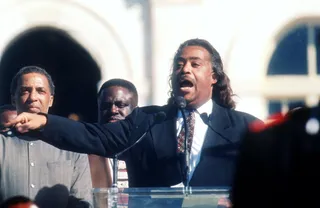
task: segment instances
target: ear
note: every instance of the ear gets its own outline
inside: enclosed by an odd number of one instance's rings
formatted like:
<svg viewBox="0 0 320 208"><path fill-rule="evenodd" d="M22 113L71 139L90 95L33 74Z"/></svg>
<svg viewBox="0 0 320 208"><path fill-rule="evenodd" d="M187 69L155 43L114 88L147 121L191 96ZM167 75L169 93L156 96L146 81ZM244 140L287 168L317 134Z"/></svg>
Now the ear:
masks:
<svg viewBox="0 0 320 208"><path fill-rule="evenodd" d="M217 79L215 74L213 71L212 76L212 83L211 81L212 85L216 84L218 80Z"/></svg>
<svg viewBox="0 0 320 208"><path fill-rule="evenodd" d="M54 99L54 96L52 94L50 97L49 103L49 107L52 107Z"/></svg>

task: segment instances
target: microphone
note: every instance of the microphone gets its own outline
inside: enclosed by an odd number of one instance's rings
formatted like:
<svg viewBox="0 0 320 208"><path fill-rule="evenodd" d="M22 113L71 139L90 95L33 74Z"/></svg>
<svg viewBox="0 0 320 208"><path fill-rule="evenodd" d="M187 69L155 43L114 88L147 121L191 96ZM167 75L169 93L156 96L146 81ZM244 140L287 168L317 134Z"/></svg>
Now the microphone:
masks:
<svg viewBox="0 0 320 208"><path fill-rule="evenodd" d="M236 144L221 134L214 129L211 125L211 119L210 121L209 117L207 113L203 113L201 114L200 115L200 116L203 122L214 132L223 138L224 140L233 145L236 146Z"/></svg>
<svg viewBox="0 0 320 208"><path fill-rule="evenodd" d="M113 158L113 181L112 186L113 188L117 188L118 172L118 158L126 152L142 141L142 140L146 135L155 125L160 123L164 121L166 118L166 113L162 111L160 111L154 115L154 119L152 125L150 125L148 129L131 145L123 150L117 153Z"/></svg>
<svg viewBox="0 0 320 208"><path fill-rule="evenodd" d="M318 134L320 129L320 123L318 119L319 115L319 107L314 107L312 108L311 109L311 114L305 125L305 127L306 133L313 136ZM296 109L296 111L299 111L304 109L302 108L300 109Z"/></svg>
<svg viewBox="0 0 320 208"><path fill-rule="evenodd" d="M179 96L178 96L174 98L174 104L180 109L184 109L186 106L186 101L183 97Z"/></svg>
<svg viewBox="0 0 320 208"><path fill-rule="evenodd" d="M189 169L190 163L190 154L187 148L187 139L189 136L189 130L187 125L187 121L184 109L186 108L186 101L183 97L179 96L178 96L174 98L174 102L175 104L179 109L181 111L184 123L185 132L184 147L184 152L179 155L181 167L182 176L182 180L184 185L188 190L189 187L189 180L190 167Z"/></svg>

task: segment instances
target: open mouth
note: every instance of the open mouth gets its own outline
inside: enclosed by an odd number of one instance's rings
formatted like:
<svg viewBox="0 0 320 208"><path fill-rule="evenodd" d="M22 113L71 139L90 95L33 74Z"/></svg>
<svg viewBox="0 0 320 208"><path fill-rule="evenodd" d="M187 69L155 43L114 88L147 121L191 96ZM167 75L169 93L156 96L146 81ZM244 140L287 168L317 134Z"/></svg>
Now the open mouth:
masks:
<svg viewBox="0 0 320 208"><path fill-rule="evenodd" d="M195 85L189 80L181 80L179 84L180 88L180 89L184 90L185 89L189 89L193 87Z"/></svg>

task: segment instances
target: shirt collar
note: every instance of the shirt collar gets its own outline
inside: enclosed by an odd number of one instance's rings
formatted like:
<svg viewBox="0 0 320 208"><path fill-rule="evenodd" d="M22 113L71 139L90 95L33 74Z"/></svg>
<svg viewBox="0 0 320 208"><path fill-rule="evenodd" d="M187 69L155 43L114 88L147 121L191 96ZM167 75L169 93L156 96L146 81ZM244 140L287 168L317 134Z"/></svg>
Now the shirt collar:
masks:
<svg viewBox="0 0 320 208"><path fill-rule="evenodd" d="M200 115L203 113L205 113L209 116L211 114L213 106L213 102L212 99L209 100L201 106L194 111ZM180 110L178 112L178 118L181 118L182 116L182 114ZM188 113L190 113L187 110L185 111Z"/></svg>
<svg viewBox="0 0 320 208"><path fill-rule="evenodd" d="M213 106L213 102L211 98L209 101L208 99L208 101L198 108L196 110L199 114L206 113L208 114L206 115L210 115L212 111Z"/></svg>

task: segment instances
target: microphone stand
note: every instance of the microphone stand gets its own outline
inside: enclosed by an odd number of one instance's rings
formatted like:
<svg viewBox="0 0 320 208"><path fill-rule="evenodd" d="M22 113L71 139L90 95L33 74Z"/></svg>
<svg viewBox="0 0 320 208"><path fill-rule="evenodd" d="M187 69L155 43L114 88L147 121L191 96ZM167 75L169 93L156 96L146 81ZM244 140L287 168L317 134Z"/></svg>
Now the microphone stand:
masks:
<svg viewBox="0 0 320 208"><path fill-rule="evenodd" d="M188 127L187 126L187 121L186 116L184 110L186 107L186 100L182 97L180 96L178 96L174 98L174 103L178 108L181 111L184 123L185 132L184 147L184 153L178 155L181 156L180 159L182 176L182 180L184 185L184 191L187 196L191 191L190 192L189 181L189 175L190 169L189 171L190 159L190 154L187 147L187 139L189 135ZM184 156L184 158L181 157Z"/></svg>
<svg viewBox="0 0 320 208"><path fill-rule="evenodd" d="M185 190L184 191L186 195L188 195L190 191L189 181L190 167L190 154L188 150L187 143L188 145L187 140L189 136L189 130L187 125L187 121L185 113L183 109L180 109L182 113L183 120L184 120L185 135L184 144L184 154L185 158L184 162L185 162L183 169L183 182Z"/></svg>
<svg viewBox="0 0 320 208"><path fill-rule="evenodd" d="M110 195L109 200L108 198L109 204L108 202L108 207L115 208L117 208L118 200L118 196L119 192L118 187L118 154L116 154L113 158L113 177L111 191L111 192L107 194Z"/></svg>
<svg viewBox="0 0 320 208"><path fill-rule="evenodd" d="M119 194L118 185L118 159L121 155L129 150L140 142L142 141L142 140L147 134L155 125L160 123L166 119L166 114L162 111L161 111L154 115L154 119L153 123L149 127L134 143L123 150L114 155L113 160L113 179L111 191L111 203L112 204L108 203L108 207L116 208L117 206L118 200L118 192Z"/></svg>
<svg viewBox="0 0 320 208"><path fill-rule="evenodd" d="M118 155L116 154L113 159L113 177L112 188L118 188Z"/></svg>

